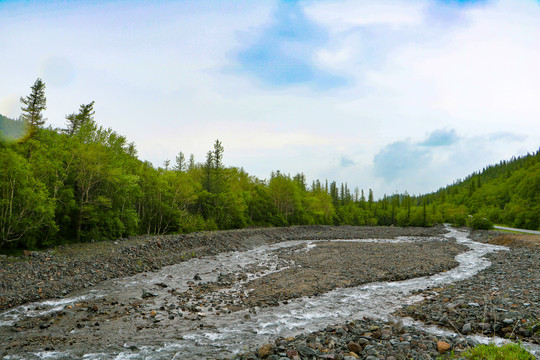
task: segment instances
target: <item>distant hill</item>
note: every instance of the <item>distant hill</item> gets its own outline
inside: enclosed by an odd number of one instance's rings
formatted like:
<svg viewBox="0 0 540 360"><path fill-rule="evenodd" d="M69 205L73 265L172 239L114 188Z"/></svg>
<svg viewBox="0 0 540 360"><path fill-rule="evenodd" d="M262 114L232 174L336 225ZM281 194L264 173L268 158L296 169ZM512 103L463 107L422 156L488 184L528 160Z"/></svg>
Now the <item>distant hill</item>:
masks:
<svg viewBox="0 0 540 360"><path fill-rule="evenodd" d="M465 207L469 214L475 214L479 217L484 217L495 223L499 223L521 228L536 230L540 228L540 148L536 153L503 161L498 164L486 167L480 172L475 172L463 180L458 181L434 193L426 195L431 203L435 203L440 210L449 205Z"/></svg>
<svg viewBox="0 0 540 360"><path fill-rule="evenodd" d="M0 140L7 141L13 141L21 137L22 134L24 134L25 126L24 121L14 120L0 114Z"/></svg>

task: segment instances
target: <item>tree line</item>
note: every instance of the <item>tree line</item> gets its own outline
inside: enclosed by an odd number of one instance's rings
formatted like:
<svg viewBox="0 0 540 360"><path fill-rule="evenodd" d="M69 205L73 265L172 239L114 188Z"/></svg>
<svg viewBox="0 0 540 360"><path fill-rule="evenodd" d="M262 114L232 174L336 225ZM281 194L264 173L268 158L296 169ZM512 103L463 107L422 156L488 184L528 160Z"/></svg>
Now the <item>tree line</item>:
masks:
<svg viewBox="0 0 540 360"><path fill-rule="evenodd" d="M503 223L528 228L538 229L540 182L539 152L493 166L431 194L411 197L408 193L388 195L376 200L372 190L350 189L348 184L316 180L309 184L302 173L292 175L274 171L265 181L250 175L241 168L223 166L224 146L219 140L215 141L204 162L196 162L192 154L188 158L180 151L172 164L168 160L160 168L138 158L135 145L113 130L99 126L95 120L94 102L82 104L76 112L66 115L65 127L61 129L46 127L43 112L46 108L45 85L39 78L31 88L31 94L21 98L22 114L19 120L0 118L0 250L48 247L68 243L118 238L141 234L185 233L204 230L229 229L259 226L286 226L303 224L429 226L435 223L475 224L473 220Z"/></svg>

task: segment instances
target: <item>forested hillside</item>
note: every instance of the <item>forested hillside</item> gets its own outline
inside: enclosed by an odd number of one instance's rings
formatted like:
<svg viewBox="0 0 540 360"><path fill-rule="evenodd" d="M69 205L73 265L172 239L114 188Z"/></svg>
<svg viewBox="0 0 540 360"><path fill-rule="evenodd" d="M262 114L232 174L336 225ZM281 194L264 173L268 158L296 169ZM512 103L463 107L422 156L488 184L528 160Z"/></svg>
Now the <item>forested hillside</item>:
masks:
<svg viewBox="0 0 540 360"><path fill-rule="evenodd" d="M93 102L81 105L78 111L66 116L66 126L62 129L45 128L42 112L46 107L45 86L38 78L27 98L21 98L23 114L18 122L0 116L0 249L45 247L65 243L117 238L138 234L158 234L207 230L241 228L251 226L285 226L299 224L327 224L429 226L434 223L450 222L461 224L477 219L533 229L539 228L540 165L538 153L499 164L431 194L412 197L407 194L384 195L378 202L369 188L366 193L357 187L352 191L347 184L315 180L309 185L301 172L293 176L275 171L265 181L250 175L241 168L223 166L224 147L219 140L215 141L204 162L196 162L192 154L188 160L181 151L172 165L168 160L160 169L138 158L135 145L113 130L100 127L94 119Z"/></svg>
<svg viewBox="0 0 540 360"><path fill-rule="evenodd" d="M502 161L498 164L486 167L480 172L474 173L463 180L455 183L432 194L426 195L428 201L438 207L440 212L447 213L447 208L457 207L463 209L463 213L476 214L477 218L483 217L494 223L504 224L515 227L536 230L540 228L540 149L536 153L512 159L508 161ZM463 217L456 217L457 222L464 223Z"/></svg>

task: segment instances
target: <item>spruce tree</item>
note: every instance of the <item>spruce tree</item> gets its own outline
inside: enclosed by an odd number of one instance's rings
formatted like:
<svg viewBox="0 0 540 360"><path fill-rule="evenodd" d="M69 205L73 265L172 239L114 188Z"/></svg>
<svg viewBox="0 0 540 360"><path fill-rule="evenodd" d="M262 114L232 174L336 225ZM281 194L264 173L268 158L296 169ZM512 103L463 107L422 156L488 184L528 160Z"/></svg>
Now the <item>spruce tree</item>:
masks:
<svg viewBox="0 0 540 360"><path fill-rule="evenodd" d="M88 104L84 104L80 105L79 112L70 114L66 116L67 123L66 121L67 128L63 131L70 136L72 136L79 133L80 129L84 127L87 123L95 121L94 120L95 111L93 107L95 103L94 101Z"/></svg>
<svg viewBox="0 0 540 360"><path fill-rule="evenodd" d="M46 108L45 85L39 77L31 88L31 94L24 98L21 96L20 101L25 105L20 108L23 112L21 119L26 122L29 127L31 132L35 132L35 129L44 125L46 119L44 119L42 113Z"/></svg>

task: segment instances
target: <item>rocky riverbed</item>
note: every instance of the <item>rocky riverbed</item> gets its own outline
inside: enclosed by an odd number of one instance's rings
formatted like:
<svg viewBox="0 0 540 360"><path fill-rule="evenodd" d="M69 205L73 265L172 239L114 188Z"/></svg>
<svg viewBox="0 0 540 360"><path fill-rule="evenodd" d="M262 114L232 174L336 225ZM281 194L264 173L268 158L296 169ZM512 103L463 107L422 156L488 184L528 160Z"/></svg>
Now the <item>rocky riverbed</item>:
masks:
<svg viewBox="0 0 540 360"><path fill-rule="evenodd" d="M425 293L426 300L402 309L396 314L400 316L409 316L426 323L441 326L464 335L475 333L491 336L495 335L504 338L540 344L540 250L534 242L529 246L521 246L517 244L507 251L489 254L488 258L492 265L475 276L464 281L442 288L431 289ZM482 237L477 233L476 239L483 241Z"/></svg>
<svg viewBox="0 0 540 360"><path fill-rule="evenodd" d="M441 240L442 228L419 229L313 226L278 229L252 229L181 236L146 237L60 249L20 260L2 259L0 293L5 304L21 303L51 296L66 295L66 299L14 308L0 315L0 348L5 348L0 354L11 359L55 358L60 359L106 359L115 357L165 359L231 358L240 350L239 359L307 359L319 358L336 359L432 359L451 349L459 350L475 344L475 338L450 333L434 335L418 326L406 326L398 319L382 321L361 315L312 333L297 334L277 325L281 315L269 317L273 308L283 308L288 317L296 312L298 319L320 315L309 313L310 300L320 301L337 289L381 281L395 281L443 273L457 265L455 257L467 248L451 240ZM427 314L426 319L448 317L448 323L457 323L444 312L449 302L443 297L439 306L433 299L448 289L457 289L459 282L446 288L434 288L417 295L430 298L403 311L418 309L417 314ZM527 324L532 333L527 339L535 340L534 317L538 318L538 299L534 298L510 314L519 325L511 335L522 337L521 324ZM274 327L263 346L260 339L251 343L248 335L240 336L241 342L223 347L213 343L225 333L237 331L246 326L246 334L264 333L268 322ZM513 263L529 268L529 279L537 277L539 258L518 252ZM457 290L457 297L468 304L476 301L480 306L481 286ZM490 280L507 275L507 271L519 271L504 262ZM519 283L515 288L534 290L532 281ZM496 261L509 253L505 251L491 256ZM351 241L318 241L325 239L367 239ZM471 333L478 331L472 319ZM346 295L338 295L339 301L346 301ZM368 239L388 239L379 243ZM332 311L341 312L338 304ZM283 337L270 336L281 332Z"/></svg>
<svg viewBox="0 0 540 360"><path fill-rule="evenodd" d="M318 331L287 338L276 338L273 343L269 343L238 356L238 359L326 359L347 360L362 359L366 360L389 359L431 359L448 358L451 351L457 354L479 344L477 339L495 336L506 339L540 345L540 237L502 234L477 230L469 236L480 242L509 245L508 251L497 252L486 255L493 264L475 276L444 287L430 288L417 293L426 299L399 309L390 322L365 317L346 323L329 326ZM536 358L540 358L539 346L535 346ZM404 326L403 319L411 325ZM433 331L435 327L443 330Z"/></svg>
<svg viewBox="0 0 540 360"><path fill-rule="evenodd" d="M183 235L143 236L89 244L79 244L61 247L44 252L33 252L22 258L0 257L0 310L6 309L32 301L62 297L75 290L91 287L104 280L128 276L147 271L152 271L196 257L207 256L229 251L241 251L257 246L290 240L311 239L352 239L357 238L390 239L399 236L435 236L445 232L442 227L430 228L361 227L343 226L294 226L285 228L269 228L206 232Z"/></svg>

